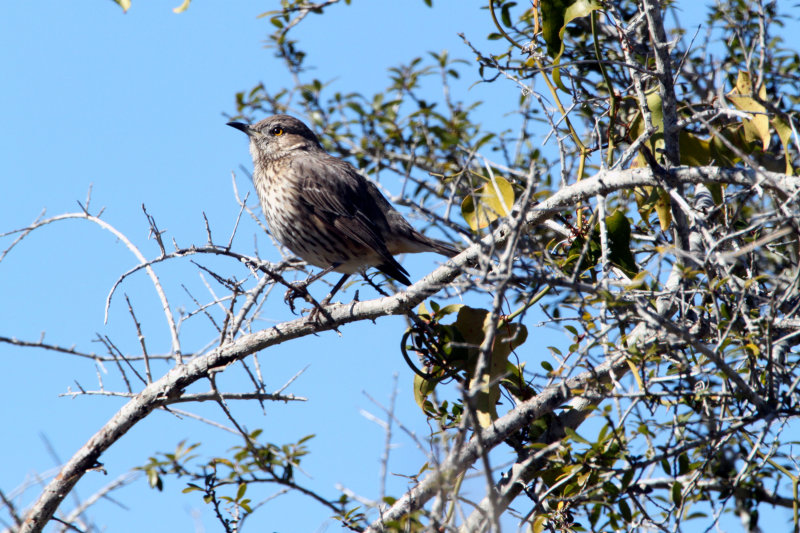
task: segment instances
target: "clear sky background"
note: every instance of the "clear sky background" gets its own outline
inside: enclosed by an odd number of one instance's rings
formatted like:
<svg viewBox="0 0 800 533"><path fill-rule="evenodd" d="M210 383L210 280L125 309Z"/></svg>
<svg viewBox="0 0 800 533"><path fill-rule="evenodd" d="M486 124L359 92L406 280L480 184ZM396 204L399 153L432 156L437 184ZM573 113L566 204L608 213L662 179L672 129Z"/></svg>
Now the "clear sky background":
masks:
<svg viewBox="0 0 800 533"><path fill-rule="evenodd" d="M273 92L293 82L263 43L272 26L257 14L278 8L278 1L194 2L183 15L170 11L180 2L136 0L126 15L111 1L49 1L0 3L0 104L2 108L0 156L0 233L29 225L45 208L48 216L77 211L92 186L91 212L106 207L102 218L128 236L150 258L159 255L141 208L143 203L162 229L182 246L205 243L204 212L218 243L226 241L238 213L231 186L232 170L242 193L252 190L239 165L251 166L244 135L225 126L226 114L235 114L234 94L263 82ZM260 361L269 387L278 388L303 368L309 368L287 391L311 399L306 404L235 405L236 413L251 429L264 428L268 440L279 445L316 432L303 468L313 479L298 473L298 480L333 499L339 482L363 496L376 497L385 433L361 411L383 415L364 393L387 405L397 376L397 416L423 437L428 430L411 394L412 375L397 350L405 322L393 318L343 327L341 337L332 331L262 352ZM109 323L104 325L103 307L109 288L136 260L112 235L82 220L53 224L30 235L0 263L0 335L36 341L44 332L48 342L104 353L95 337L109 335L127 354L140 350L121 294L126 292L137 307L152 352L163 353L170 349L153 287L142 273L128 280L112 302ZM0 488L22 509L31 503L59 462L68 459L124 402L102 397L59 397L70 388L98 389L98 374L108 389L120 390L115 368L98 369L92 361L4 345L0 345L0 418L5 436L0 439ZM373 94L387 85L387 68L430 51L448 49L453 57L472 57L456 33L461 32L478 44L491 29L487 12L471 1L437 0L431 10L420 1L376 0L332 7L326 16L311 16L294 31L317 78L334 81L333 89ZM88 512L110 531L219 531L210 509L197 494L180 494L185 481L168 478L164 493L148 489L144 477L112 496L123 506L106 500ZM109 475L89 473L76 489L83 498L159 451L172 451L179 441L202 442L201 455L222 454L239 440L199 422L158 412L137 426L101 458ZM267 504L247 526L249 530L285 532L339 530L329 511L309 499L290 495ZM466 68L455 98L486 100L480 116L488 130L497 130L519 96L512 85L468 88L476 71ZM187 263L158 267L173 307L192 307L180 284L207 300L203 282ZM424 455L407 436L397 433L389 466L391 472L414 475ZM255 234L263 258L278 259L268 238L251 225L240 231L233 248L251 253ZM182 332L186 351L199 349L210 340L206 323L196 319ZM430 255L405 259L414 280L431 270L440 259ZM558 334L539 329L526 349L535 350L564 341ZM275 322L294 318L274 296L263 315ZM226 390L249 391L248 383L233 371L220 379ZM224 421L215 405L191 407L192 411ZM401 495L406 479L390 475L390 495ZM686 2L687 15L701 21L698 2ZM264 487L252 497L256 502L274 492ZM70 496L61 507L65 513L74 506ZM0 241L0 250L11 244L8 237ZM330 463L331 449L342 459ZM362 287L362 299L375 295Z"/></svg>

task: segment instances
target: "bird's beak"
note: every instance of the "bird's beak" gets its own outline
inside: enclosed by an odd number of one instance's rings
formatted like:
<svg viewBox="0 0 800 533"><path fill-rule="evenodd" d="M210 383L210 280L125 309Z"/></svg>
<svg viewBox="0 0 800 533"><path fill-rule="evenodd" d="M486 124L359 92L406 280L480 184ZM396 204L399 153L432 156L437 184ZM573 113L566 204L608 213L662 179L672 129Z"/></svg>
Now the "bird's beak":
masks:
<svg viewBox="0 0 800 533"><path fill-rule="evenodd" d="M227 125L239 130L243 132L249 136L251 136L253 132L250 125L245 123L237 122L228 122Z"/></svg>

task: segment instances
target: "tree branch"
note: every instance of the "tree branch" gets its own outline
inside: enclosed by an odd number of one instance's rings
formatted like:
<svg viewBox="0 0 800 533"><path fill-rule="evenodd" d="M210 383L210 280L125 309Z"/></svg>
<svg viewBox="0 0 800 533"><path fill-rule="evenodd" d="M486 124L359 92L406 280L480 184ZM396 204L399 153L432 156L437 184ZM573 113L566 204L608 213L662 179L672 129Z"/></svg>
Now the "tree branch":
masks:
<svg viewBox="0 0 800 533"><path fill-rule="evenodd" d="M290 340L311 334L334 329L351 322L376 319L383 316L403 314L452 281L464 267L477 261L483 246L503 244L512 232L512 227L502 223L493 233L452 259L404 291L391 296L368 301L329 305L320 323L303 317L239 338L185 364L179 364L160 379L148 385L124 406L66 463L57 477L50 482L28 513L20 531L28 533L41 531L61 502L85 473L97 466L100 456L132 427L155 409L176 400L189 385L253 353ZM656 185L658 181L650 169L633 169L622 171L602 171L594 176L562 189L546 200L528 210L523 231L551 217L559 210L595 196L637 186ZM483 434L482 441L491 449L523 424L553 410L567 398L569 389L580 388L624 365L624 358L618 357L599 366L596 370L551 387L499 420ZM796 194L800 188L800 178L773 173L710 167L669 169L672 178L684 183L730 183L746 186L760 182L761 186L778 190L783 194ZM397 502L384 517L400 516L412 501L418 506L432 496L442 479L430 476ZM449 458L441 470L447 475L462 471L478 457L475 442L470 442L455 456Z"/></svg>

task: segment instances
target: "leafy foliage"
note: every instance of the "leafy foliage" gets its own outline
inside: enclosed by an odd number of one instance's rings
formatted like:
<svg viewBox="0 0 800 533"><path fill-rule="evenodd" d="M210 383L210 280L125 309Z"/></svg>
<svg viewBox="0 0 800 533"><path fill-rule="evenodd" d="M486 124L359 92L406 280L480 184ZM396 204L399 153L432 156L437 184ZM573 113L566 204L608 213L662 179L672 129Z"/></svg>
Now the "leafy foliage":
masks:
<svg viewBox="0 0 800 533"><path fill-rule="evenodd" d="M462 304L420 306L401 344L415 375L414 397L425 415L453 440L465 428L489 428L512 407L535 399L542 387L556 386L569 376L620 356L627 379L598 382L597 400L581 402L581 390L573 391L571 404L530 422L506 442L517 457L537 457L523 484L531 511L519 517L535 531L626 529L638 524L665 524L718 519L717 507L734 504L755 519L759 502L780 500L776 494L765 496L764 480L783 475L767 461L784 452L754 442L750 434L769 435L777 412L793 412L794 399L778 407L791 388L789 345L774 342L790 333L774 329L794 312L792 283L797 247L792 216L778 215L776 195L764 196L754 187L698 182L693 194L667 176L674 167L764 168L791 176L799 162L790 131L796 119L797 86L788 88L798 61L769 30L782 24L774 2L754 8L744 1L712 8L708 21L711 31L732 32L718 65L705 62L704 48L677 25L670 30L677 43L665 54L658 51L666 14L656 2L597 2L542 0L526 8L512 1L491 1L487 7L495 27L487 39L509 43L507 52L487 54L465 39L477 59L478 75L487 83L507 79L522 89L516 134L489 132L471 117L479 104L453 101L450 89L440 102L425 96L424 81L437 72L444 84L465 74L447 54L433 54L389 71L390 84L378 95L326 93L325 83L315 80L272 94L263 85L237 99L240 114L292 111L312 118L330 141L327 148L351 159L377 180L388 171L406 180L405 192L442 232L485 237L489 254L502 259L506 247L491 244L493 232L523 211L599 169L649 169L661 176L662 186L639 186L601 197L601 205L579 202L560 216L561 232L538 226L519 234L504 278L490 268L477 274L518 303L516 310L501 311L502 299L485 309ZM527 369L530 358L541 359L525 321L536 306L573 338L566 351L550 346L552 361L542 360L543 376ZM300 75L305 57L286 36L287 10L271 19L281 29L272 36L277 56ZM558 144L545 153L533 147L531 125L546 124ZM446 218L426 206L439 201L461 205L461 219ZM578 433L577 426L588 417L605 421L591 437ZM554 109L531 87L533 77L545 81ZM446 516L427 515L431 524L453 523ZM640 332L648 323L656 335L645 341ZM765 458L757 468L744 458L755 454ZM734 485L760 491L758 497L734 489ZM561 103L564 93L574 100L571 109ZM652 476L653 467L662 467L665 479Z"/></svg>

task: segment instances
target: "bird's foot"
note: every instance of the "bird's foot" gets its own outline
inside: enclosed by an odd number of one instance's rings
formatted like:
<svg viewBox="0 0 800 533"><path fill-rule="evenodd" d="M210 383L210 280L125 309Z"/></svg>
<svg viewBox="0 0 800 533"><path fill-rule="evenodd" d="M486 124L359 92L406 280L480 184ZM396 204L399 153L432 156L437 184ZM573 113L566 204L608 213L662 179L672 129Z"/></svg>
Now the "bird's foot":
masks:
<svg viewBox="0 0 800 533"><path fill-rule="evenodd" d="M300 298L316 307L320 305L310 294L308 291L308 284L307 280L302 282L289 284L286 292L284 296L284 300L289 306L293 314L297 314L294 301Z"/></svg>
<svg viewBox="0 0 800 533"><path fill-rule="evenodd" d="M329 320L333 319L325 308L329 304L331 299L333 295L330 294L320 302L313 302L314 307L309 310L308 319L310 321L318 322L319 323L323 321L319 320L323 317Z"/></svg>
<svg viewBox="0 0 800 533"><path fill-rule="evenodd" d="M322 317L332 319L325 308L331 301L333 294L329 294L321 302L317 302L310 294L308 290L308 281L290 284L284 296L284 300L289 306L293 314L298 314L295 305L295 300L302 299L311 305L311 309L302 309L301 312L308 311L307 317L309 321L320 322Z"/></svg>

